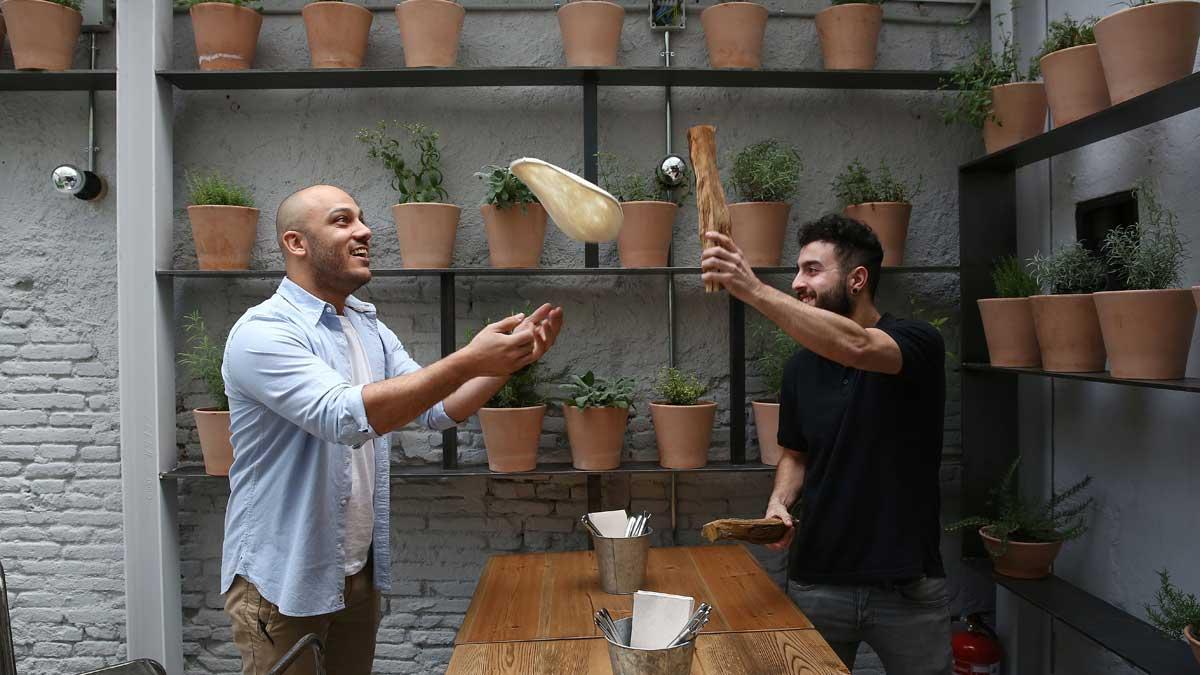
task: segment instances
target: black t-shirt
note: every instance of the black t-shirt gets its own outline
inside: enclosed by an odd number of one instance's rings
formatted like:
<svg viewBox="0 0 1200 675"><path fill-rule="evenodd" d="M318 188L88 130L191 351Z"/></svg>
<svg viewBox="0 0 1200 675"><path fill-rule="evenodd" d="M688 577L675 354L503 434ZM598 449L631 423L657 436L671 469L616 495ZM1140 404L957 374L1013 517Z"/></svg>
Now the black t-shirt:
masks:
<svg viewBox="0 0 1200 675"><path fill-rule="evenodd" d="M875 327L893 337L902 354L902 370L896 376L848 368L805 349L794 355L786 365L781 394L778 440L783 447L807 453L807 471L801 494L801 513L790 555L789 576L798 582L848 585L945 576L940 554L940 462L942 453L945 388L943 338L931 324L883 315Z"/></svg>

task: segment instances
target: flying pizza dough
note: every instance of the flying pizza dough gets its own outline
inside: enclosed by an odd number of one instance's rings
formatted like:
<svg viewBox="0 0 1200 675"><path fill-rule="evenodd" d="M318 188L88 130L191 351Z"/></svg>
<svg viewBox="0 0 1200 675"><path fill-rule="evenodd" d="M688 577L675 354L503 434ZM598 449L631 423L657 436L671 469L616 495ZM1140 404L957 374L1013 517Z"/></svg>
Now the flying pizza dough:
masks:
<svg viewBox="0 0 1200 675"><path fill-rule="evenodd" d="M623 212L618 200L605 190L566 170L536 158L519 158L510 163L510 169L538 198L557 226L571 238L590 243L598 243L610 241L616 238L623 224Z"/></svg>

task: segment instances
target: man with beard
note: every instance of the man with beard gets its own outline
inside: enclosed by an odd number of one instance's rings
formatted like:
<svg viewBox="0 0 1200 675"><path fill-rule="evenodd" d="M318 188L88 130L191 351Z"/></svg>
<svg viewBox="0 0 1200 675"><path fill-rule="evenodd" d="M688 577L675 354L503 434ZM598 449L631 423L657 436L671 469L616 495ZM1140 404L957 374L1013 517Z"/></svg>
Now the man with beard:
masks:
<svg viewBox="0 0 1200 675"><path fill-rule="evenodd" d="M712 232L705 234L713 245L702 253L703 280L716 282L782 328L803 348L786 365L781 395L778 440L783 448L766 514L789 525L788 535L769 548L784 550L789 546L789 594L850 669L859 645L864 640L876 650L888 675L950 675L950 630L945 575L940 556L939 481L944 405L944 343L938 331L927 323L880 314L875 305L883 252L877 237L863 223L833 213L802 227L799 236L798 272L791 285L795 298L758 281L731 238ZM799 507L796 528L790 511Z"/></svg>
<svg viewBox="0 0 1200 675"><path fill-rule="evenodd" d="M275 224L287 274L273 297L246 312L230 331L222 370L229 399L234 461L229 473L230 493L226 516L221 586L246 675L262 675L306 633L320 636L333 673L366 675L371 672L380 612L380 592L390 590L389 433L416 419L434 431L450 428L471 416L520 368L539 359L554 342L562 326L562 310L545 304L527 317L519 314L485 327L466 347L422 369L407 353L394 333L376 318L375 307L350 295L371 279L369 252L372 235L354 198L334 186L318 185L294 193L280 204ZM291 675L316 672L308 657L286 671Z"/></svg>

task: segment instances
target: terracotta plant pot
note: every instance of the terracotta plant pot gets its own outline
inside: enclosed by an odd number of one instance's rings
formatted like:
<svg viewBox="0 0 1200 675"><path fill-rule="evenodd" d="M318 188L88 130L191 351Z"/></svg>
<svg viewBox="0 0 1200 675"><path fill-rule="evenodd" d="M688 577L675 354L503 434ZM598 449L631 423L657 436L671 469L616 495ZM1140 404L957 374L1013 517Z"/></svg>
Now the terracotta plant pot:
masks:
<svg viewBox="0 0 1200 675"><path fill-rule="evenodd" d="M1192 651L1194 657L1197 662L1200 663L1200 639L1197 639L1197 629L1191 625L1185 626L1185 637Z"/></svg>
<svg viewBox="0 0 1200 675"><path fill-rule="evenodd" d="M625 12L620 5L602 0L572 0L560 8L557 13L567 65L573 67L599 67L616 65Z"/></svg>
<svg viewBox="0 0 1200 675"><path fill-rule="evenodd" d="M875 68L878 40L882 24L882 8L879 4L853 3L828 7L816 14L815 21L825 69L850 69L867 70Z"/></svg>
<svg viewBox="0 0 1200 675"><path fill-rule="evenodd" d="M1094 297L1112 377L1134 379L1179 379L1184 377L1193 333L1197 309L1192 293L1184 289L1097 292Z"/></svg>
<svg viewBox="0 0 1200 675"><path fill-rule="evenodd" d="M886 267L902 266L906 239L912 208L911 204L899 202L874 202L847 206L844 214L865 224L876 234L883 248L884 254L882 265Z"/></svg>
<svg viewBox="0 0 1200 675"><path fill-rule="evenodd" d="M461 31L466 10L458 3L447 0L406 0L396 6L395 10L404 51L406 67L451 67L456 65Z"/></svg>
<svg viewBox="0 0 1200 675"><path fill-rule="evenodd" d="M490 471L501 473L532 471L536 468L538 449L546 405L540 405L531 407L515 408L479 408L478 414L484 437Z"/></svg>
<svg viewBox="0 0 1200 675"><path fill-rule="evenodd" d="M200 408L193 411L200 442L206 474L217 476L227 476L233 461L233 450L231 442L230 415L229 411L220 411L213 408Z"/></svg>
<svg viewBox="0 0 1200 675"><path fill-rule="evenodd" d="M239 70L251 68L253 64L257 41L262 22L262 16L258 11L225 3L207 2L191 6L190 10L193 26L198 62L200 70Z"/></svg>
<svg viewBox="0 0 1200 675"><path fill-rule="evenodd" d="M461 209L455 205L436 203L410 203L393 205L392 212L398 235L402 268L448 268L451 264Z"/></svg>
<svg viewBox="0 0 1200 675"><path fill-rule="evenodd" d="M984 123L983 135L986 152L990 154L1045 132L1047 105L1044 84L1036 82L1019 82L991 87L994 120L991 115Z"/></svg>
<svg viewBox="0 0 1200 675"><path fill-rule="evenodd" d="M1029 298L1043 369L1054 372L1097 372L1105 370L1106 353L1094 300L1091 294L1037 295Z"/></svg>
<svg viewBox="0 0 1200 675"><path fill-rule="evenodd" d="M581 470L612 470L620 465L625 430L630 410L619 408L591 408L583 409L567 404L563 408L574 468Z"/></svg>
<svg viewBox="0 0 1200 675"><path fill-rule="evenodd" d="M82 14L78 11L62 5L44 0L6 0L0 5L9 34L15 69L21 70L36 70L59 71L71 69L82 22ZM0 44L4 39L0 33Z"/></svg>
<svg viewBox="0 0 1200 675"><path fill-rule="evenodd" d="M548 214L540 204L530 203L502 209L491 205L481 206L488 244L490 264L495 268L538 268L544 241Z"/></svg>
<svg viewBox="0 0 1200 675"><path fill-rule="evenodd" d="M200 270L248 270L253 247L257 237L257 227L260 211L255 208L237 206L208 205L186 207L191 224Z"/></svg>
<svg viewBox="0 0 1200 675"><path fill-rule="evenodd" d="M742 202L729 205L728 209L731 217L732 237L737 245L742 250L746 260L754 267L780 266L784 238L791 204L783 202Z"/></svg>
<svg viewBox="0 0 1200 675"><path fill-rule="evenodd" d="M1094 43L1060 50L1044 56L1040 60L1045 86L1046 97L1051 114L1052 127L1060 127L1109 107L1110 99L1098 48Z"/></svg>
<svg viewBox="0 0 1200 675"><path fill-rule="evenodd" d="M1192 286L1192 291L1198 308L1200 308L1200 285Z"/></svg>
<svg viewBox="0 0 1200 675"><path fill-rule="evenodd" d="M760 460L763 464L778 465L782 452L777 440L778 431L779 403L753 401L752 404L760 452Z"/></svg>
<svg viewBox="0 0 1200 675"><path fill-rule="evenodd" d="M374 15L362 6L347 2L313 2L304 6L302 13L305 24L312 68L358 68L362 65L367 47L368 36Z"/></svg>
<svg viewBox="0 0 1200 675"><path fill-rule="evenodd" d="M655 201L621 202L624 218L624 222L617 239L618 253L622 267L628 268L651 267L662 267L668 265L674 222L678 209L674 203Z"/></svg>
<svg viewBox="0 0 1200 675"><path fill-rule="evenodd" d="M658 446L660 467L670 469L694 469L706 466L716 411L716 402L703 401L693 405L672 405L664 403L650 403L651 414Z"/></svg>
<svg viewBox="0 0 1200 675"><path fill-rule="evenodd" d="M999 367L1036 367L1040 365L1040 352L1032 316L1031 305L1028 298L995 298L977 300L984 329L991 365Z"/></svg>
<svg viewBox="0 0 1200 675"><path fill-rule="evenodd" d="M1095 25L1095 35L1112 104L1120 103L1191 74L1194 66L1200 29L1200 2L1178 0L1127 8L1104 17Z"/></svg>
<svg viewBox="0 0 1200 675"><path fill-rule="evenodd" d="M768 15L767 8L754 2L727 2L707 7L700 15L710 66L714 68L760 68L762 48Z"/></svg>
<svg viewBox="0 0 1200 675"><path fill-rule="evenodd" d="M1051 572L1051 566L1062 548L1063 542L1037 543L1029 543L1010 541L1003 547L1000 540L985 533L985 527L978 531L986 548L993 559L994 571L998 574L1009 577L1023 579L1040 579L1049 576Z"/></svg>

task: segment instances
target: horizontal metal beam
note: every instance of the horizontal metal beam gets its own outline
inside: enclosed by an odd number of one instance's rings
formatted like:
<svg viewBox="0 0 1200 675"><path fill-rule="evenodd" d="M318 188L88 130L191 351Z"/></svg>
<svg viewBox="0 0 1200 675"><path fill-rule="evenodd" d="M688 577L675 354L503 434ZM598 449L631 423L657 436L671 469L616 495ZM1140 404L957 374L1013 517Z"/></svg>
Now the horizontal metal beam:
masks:
<svg viewBox="0 0 1200 675"><path fill-rule="evenodd" d="M600 267L594 268L479 268L416 269L394 268L372 269L374 277L413 277L451 275L467 277L496 276L524 277L541 276L634 276L699 275L701 270L697 267L661 267L639 268ZM229 278L259 279L272 278L282 278L286 272L280 269L231 271L225 270L194 270L177 269L157 271L158 277L214 279ZM884 274L956 274L959 270L958 266L906 266L881 268ZM795 274L797 269L793 266L754 268L755 273L761 275L784 274Z"/></svg>
<svg viewBox="0 0 1200 675"><path fill-rule="evenodd" d="M515 473L497 473L490 471L487 465L473 465L447 469L438 464L404 465L392 465L390 475L393 480L412 478L447 478L481 476L522 478L532 475L562 475L647 473L664 474L677 472L690 473L773 472L777 467L756 462L739 464L723 461L709 463L704 467L693 469L665 469L655 462L626 462L616 469L604 471L587 471L576 469L569 463L540 463L534 471ZM188 464L160 474L160 479L216 479L225 480L225 478L206 474L202 465Z"/></svg>
<svg viewBox="0 0 1200 675"><path fill-rule="evenodd" d="M52 72L34 71L0 70L0 91L116 91L116 70L73 70Z"/></svg>
<svg viewBox="0 0 1200 675"><path fill-rule="evenodd" d="M984 363L964 363L961 369L966 372L1007 373L1022 375L1107 383L1135 387L1200 393L1200 378L1187 378L1175 380L1150 380L1119 378L1111 376L1108 372L1074 373L1052 372L1034 368L995 367Z"/></svg>

